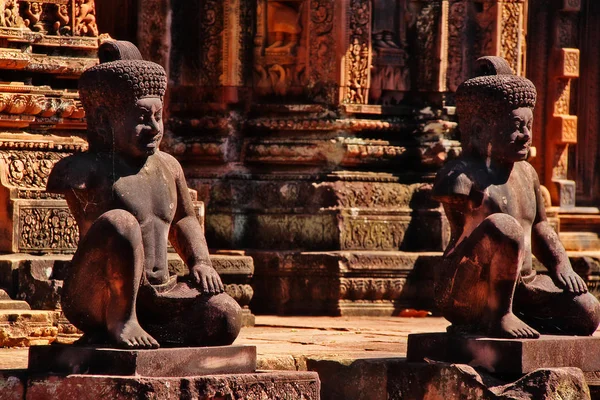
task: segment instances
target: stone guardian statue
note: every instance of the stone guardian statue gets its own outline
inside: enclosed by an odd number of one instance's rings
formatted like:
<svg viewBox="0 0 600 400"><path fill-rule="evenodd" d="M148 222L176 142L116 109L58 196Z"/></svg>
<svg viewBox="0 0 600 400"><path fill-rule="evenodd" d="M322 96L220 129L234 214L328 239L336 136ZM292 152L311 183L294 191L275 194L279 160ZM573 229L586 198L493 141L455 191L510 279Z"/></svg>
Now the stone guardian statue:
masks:
<svg viewBox="0 0 600 400"><path fill-rule="evenodd" d="M600 303L588 290L585 283L573 270L565 250L547 219L537 173L527 160L532 138L533 109L536 101L536 88L528 79L514 75L506 61L497 57L484 57L478 61L479 76L461 83L456 94L457 111L464 154L445 165L437 175L433 190L434 198L442 203L451 226L451 240L445 252L436 285L436 298L443 315L452 323L451 330L507 338L537 338L540 333L552 334L591 335L600 324ZM532 254L548 268L548 275L537 274L532 265Z"/></svg>
<svg viewBox="0 0 600 400"><path fill-rule="evenodd" d="M238 335L241 325L241 308L224 290L220 277L211 265L205 238L193 207L181 166L175 158L159 150L163 132L163 102L167 81L165 71L160 65L139 59L104 62L85 71L79 79L80 96L87 116L89 151L67 157L56 164L49 178L46 191L64 195L78 225L81 239L64 283L62 306L68 320L85 333L80 343L131 348L156 348L160 346L206 346L231 344ZM189 268L189 275L182 279L168 273L167 250L169 240ZM129 51L121 53L139 57L139 51Z"/></svg>

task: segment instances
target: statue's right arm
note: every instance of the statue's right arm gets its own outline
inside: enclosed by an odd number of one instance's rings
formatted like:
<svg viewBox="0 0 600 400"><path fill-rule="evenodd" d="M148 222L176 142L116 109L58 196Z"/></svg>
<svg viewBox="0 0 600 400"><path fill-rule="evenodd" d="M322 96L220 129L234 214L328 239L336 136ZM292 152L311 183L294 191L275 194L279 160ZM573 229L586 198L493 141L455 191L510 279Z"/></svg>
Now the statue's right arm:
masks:
<svg viewBox="0 0 600 400"><path fill-rule="evenodd" d="M75 189L83 190L87 188L87 182L89 174L89 164L79 156L75 155L64 158L57 162L49 175L46 187L46 191L50 193L64 194Z"/></svg>
<svg viewBox="0 0 600 400"><path fill-rule="evenodd" d="M463 169L461 164L457 163L449 163L441 169L436 176L432 191L432 198L448 206L460 208L469 206L472 195L473 187L473 183L471 179Z"/></svg>

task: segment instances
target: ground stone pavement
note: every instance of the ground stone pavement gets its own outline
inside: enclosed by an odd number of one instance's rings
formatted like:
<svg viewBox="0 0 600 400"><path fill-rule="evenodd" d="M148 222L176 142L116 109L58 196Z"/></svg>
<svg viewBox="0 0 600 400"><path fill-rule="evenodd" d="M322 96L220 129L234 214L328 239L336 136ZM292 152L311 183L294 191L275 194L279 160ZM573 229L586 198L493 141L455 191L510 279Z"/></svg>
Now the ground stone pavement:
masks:
<svg viewBox="0 0 600 400"><path fill-rule="evenodd" d="M417 333L445 331L448 322L442 318L436 317L414 318L390 317L298 317L256 316L256 326L243 328L235 344L251 344L257 346L259 369L306 370L306 358L322 359L351 360L363 358L398 357L406 357L407 337L409 333ZM26 369L27 365L27 348L6 348L0 350L0 370Z"/></svg>

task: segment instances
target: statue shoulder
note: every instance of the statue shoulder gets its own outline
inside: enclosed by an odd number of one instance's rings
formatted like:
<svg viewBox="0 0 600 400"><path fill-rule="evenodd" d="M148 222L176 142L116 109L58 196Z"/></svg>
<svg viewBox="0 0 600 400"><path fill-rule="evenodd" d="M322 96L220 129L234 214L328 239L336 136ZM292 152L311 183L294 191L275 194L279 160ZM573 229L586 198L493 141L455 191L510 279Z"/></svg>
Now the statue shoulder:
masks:
<svg viewBox="0 0 600 400"><path fill-rule="evenodd" d="M443 202L445 198L457 196L467 196L470 194L473 184L470 173L473 167L468 165L469 163L460 159L449 161L439 172L438 172L433 186L432 193L433 198Z"/></svg>
<svg viewBox="0 0 600 400"><path fill-rule="evenodd" d="M49 176L46 191L52 193L64 193L72 189L84 190L88 188L88 184L97 167L97 157L88 153L81 153L72 155L65 158L56 163Z"/></svg>
<svg viewBox="0 0 600 400"><path fill-rule="evenodd" d="M523 172L527 177L533 181L538 181L539 179L537 172L533 166L527 161L521 161L517 163Z"/></svg>
<svg viewBox="0 0 600 400"><path fill-rule="evenodd" d="M161 161L163 165L164 165L171 171L173 175L176 179L183 178L183 171L182 167L177 159L171 155L164 152L160 151L155 154Z"/></svg>

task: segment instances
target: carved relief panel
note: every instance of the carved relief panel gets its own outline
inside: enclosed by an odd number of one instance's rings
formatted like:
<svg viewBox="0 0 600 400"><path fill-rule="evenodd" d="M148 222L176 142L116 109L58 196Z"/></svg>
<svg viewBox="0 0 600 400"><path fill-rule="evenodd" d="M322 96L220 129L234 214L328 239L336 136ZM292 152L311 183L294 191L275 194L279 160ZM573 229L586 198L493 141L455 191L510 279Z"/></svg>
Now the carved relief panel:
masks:
<svg viewBox="0 0 600 400"><path fill-rule="evenodd" d="M411 4L408 0L372 0L372 47L373 51L369 99L369 103L387 105L399 103L411 86L408 49L408 26L414 26L416 13L410 8Z"/></svg>
<svg viewBox="0 0 600 400"><path fill-rule="evenodd" d="M97 37L99 33L96 23L95 0L41 0L37 1L23 0L0 0L0 27L13 28L27 28L32 31L52 35L82 36Z"/></svg>
<svg viewBox="0 0 600 400"><path fill-rule="evenodd" d="M281 96L301 94L307 82L306 73L308 50L307 52L308 14L308 1L298 0L259 0L257 10L257 29L255 38L254 83L255 92L260 95L272 95Z"/></svg>

